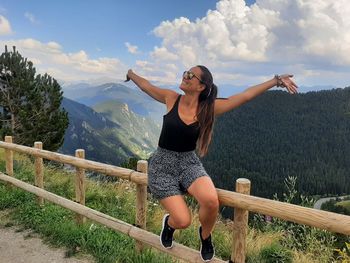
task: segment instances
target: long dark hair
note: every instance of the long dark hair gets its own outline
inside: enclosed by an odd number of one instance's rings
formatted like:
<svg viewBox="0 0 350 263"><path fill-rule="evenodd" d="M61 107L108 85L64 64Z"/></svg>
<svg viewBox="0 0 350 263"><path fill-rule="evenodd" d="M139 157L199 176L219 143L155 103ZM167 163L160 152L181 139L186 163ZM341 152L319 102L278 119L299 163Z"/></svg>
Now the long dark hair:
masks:
<svg viewBox="0 0 350 263"><path fill-rule="evenodd" d="M208 151L209 146L211 141L214 123L214 110L215 100L217 96L217 86L213 82L213 78L211 72L206 67L201 65L197 65L201 70L202 74L201 75L201 82L205 85L205 89L201 92L199 96L199 100L197 112L197 119L199 123L200 131L197 143L197 151L202 158Z"/></svg>

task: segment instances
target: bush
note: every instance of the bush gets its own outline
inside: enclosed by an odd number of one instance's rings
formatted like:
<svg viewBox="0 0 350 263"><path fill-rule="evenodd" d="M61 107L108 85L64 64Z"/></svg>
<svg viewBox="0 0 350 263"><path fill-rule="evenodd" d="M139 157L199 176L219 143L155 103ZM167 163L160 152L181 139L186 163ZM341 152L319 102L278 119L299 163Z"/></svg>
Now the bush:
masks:
<svg viewBox="0 0 350 263"><path fill-rule="evenodd" d="M292 261L292 253L287 249L283 247L278 243L274 243L269 246L262 249L260 254L261 258L264 263L291 263Z"/></svg>
<svg viewBox="0 0 350 263"><path fill-rule="evenodd" d="M339 259L342 263L346 263L350 262L350 243L345 242L345 247L342 249L335 249L335 252L338 254L337 259L338 261Z"/></svg>

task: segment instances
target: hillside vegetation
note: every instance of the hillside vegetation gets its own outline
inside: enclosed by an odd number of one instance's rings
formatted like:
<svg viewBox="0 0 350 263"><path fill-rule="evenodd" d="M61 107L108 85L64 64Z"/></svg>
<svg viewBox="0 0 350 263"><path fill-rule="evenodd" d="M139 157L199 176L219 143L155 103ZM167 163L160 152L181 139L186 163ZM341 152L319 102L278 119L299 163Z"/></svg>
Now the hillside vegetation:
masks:
<svg viewBox="0 0 350 263"><path fill-rule="evenodd" d="M346 88L305 93L292 96L282 91L269 91L240 107L217 118L214 129L213 141L208 154L202 161L217 187L230 190L236 178L244 177L252 180L252 191L254 195L271 198L276 192L281 197L285 179L291 176L298 178L296 189L305 195L335 195L349 194L350 184L350 163L348 159L350 152L350 87ZM120 102L114 96L124 99L131 94L127 88L107 86L103 90L108 93L102 96L96 89L85 91L93 97L101 95L101 99L96 99L92 109L86 106L64 98L63 105L69 113L70 125L66 132L64 145L62 149L64 153L73 154L76 148L85 148L87 159L119 165L130 157L147 158L156 147L161 127L149 119L137 115L131 106L124 101ZM109 91L114 94L108 100Z"/></svg>
<svg viewBox="0 0 350 263"><path fill-rule="evenodd" d="M348 201L342 201L336 204L339 206L341 206L345 208L350 214L350 200L346 200Z"/></svg>
<svg viewBox="0 0 350 263"><path fill-rule="evenodd" d="M73 155L76 149L83 148L86 152L86 158L97 161L102 161L105 163L118 165L132 157L145 158L149 156L151 152L155 150L157 141L156 137L160 132L160 127L147 117L140 116L131 111L125 103L111 102L106 102L98 105L96 110L72 100L64 98L61 106L68 112L69 120L69 125L65 133L64 143L60 150L63 153Z"/></svg>
<svg viewBox="0 0 350 263"><path fill-rule="evenodd" d="M120 126L119 133L123 135L123 137L119 136L124 141L128 142L134 147L130 147L131 149L135 148L134 144L139 146L145 152L146 148L149 152L145 153L149 155L151 151L154 151L158 142L158 138L160 133L160 125L155 123L151 118L147 117L143 117L133 112L126 103L121 103L117 101L108 101L98 104L93 107L94 110L103 114L107 118Z"/></svg>
<svg viewBox="0 0 350 263"><path fill-rule="evenodd" d="M97 262L105 263L114 262L177 262L177 260L152 249L147 249L141 255L134 252L135 241L124 235L115 232L88 220L85 225L79 226L74 223L74 214L67 210L47 202L42 208L37 206L35 196L13 187L9 187L0 182L0 210L7 209L11 211L11 221L26 228L30 228L41 234L46 241L56 245L67 247L67 255L83 252L92 254ZM248 252L246 261L250 263L275 262L342 262L335 250L335 236L328 232L289 223L275 219L270 223L266 223L260 216L256 215L251 219L247 239ZM134 223L135 213L135 186L128 181L120 180L113 182L99 182L88 180L87 184L86 201L87 206L129 223ZM45 189L69 199L74 199L74 174L62 170L59 166L47 163L45 169ZM230 258L232 239L232 221L219 218L213 236L216 247L216 255L226 260ZM175 237L176 241L198 250L199 244L197 233L199 223L197 211L198 208L191 198L187 196L187 201L192 210L193 218L193 223L188 229L176 232ZM32 184L34 171L33 160L21 155L15 155L14 169L16 178ZM161 227L161 220L164 213L157 201L149 197L147 216L147 230L159 234ZM0 148L0 172L5 170L3 151ZM289 201L290 194L286 193L284 201Z"/></svg>
<svg viewBox="0 0 350 263"><path fill-rule="evenodd" d="M205 167L213 178L217 187L231 190L236 179L242 177L250 179L252 183L252 191L254 195L271 198L276 192L280 197L283 189L284 180L290 176L298 178L296 187L298 191L306 195L344 195L349 194L350 184L349 176L350 172L350 164L349 160L350 152L350 87L346 88L292 95L282 91L269 91L239 108L218 117L215 124L213 141L210 148L208 156L203 160Z"/></svg>

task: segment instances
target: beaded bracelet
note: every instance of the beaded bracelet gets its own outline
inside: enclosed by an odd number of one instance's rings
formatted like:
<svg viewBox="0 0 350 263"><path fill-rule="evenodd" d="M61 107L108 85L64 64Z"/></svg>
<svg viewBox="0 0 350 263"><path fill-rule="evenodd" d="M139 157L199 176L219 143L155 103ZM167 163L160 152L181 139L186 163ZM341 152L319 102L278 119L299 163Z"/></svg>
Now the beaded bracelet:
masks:
<svg viewBox="0 0 350 263"><path fill-rule="evenodd" d="M282 82L281 76L276 74L274 77L277 81L277 87L283 87L284 85L283 84L283 80Z"/></svg>

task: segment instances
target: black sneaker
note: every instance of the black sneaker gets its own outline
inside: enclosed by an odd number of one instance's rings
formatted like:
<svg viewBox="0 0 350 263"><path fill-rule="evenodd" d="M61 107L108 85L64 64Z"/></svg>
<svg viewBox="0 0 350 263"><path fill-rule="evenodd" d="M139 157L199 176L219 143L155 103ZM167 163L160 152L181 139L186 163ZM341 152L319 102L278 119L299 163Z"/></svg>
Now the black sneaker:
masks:
<svg viewBox="0 0 350 263"><path fill-rule="evenodd" d="M199 234L201 242L200 253L201 257L204 262L208 262L208 261L212 260L215 254L214 247L211 240L211 234L207 239L203 240L202 237L202 227L200 226L199 230Z"/></svg>
<svg viewBox="0 0 350 263"><path fill-rule="evenodd" d="M162 229L160 236L160 242L164 248L172 248L173 244L173 234L175 230L176 229L174 229L168 225L169 214L165 214L163 218Z"/></svg>

